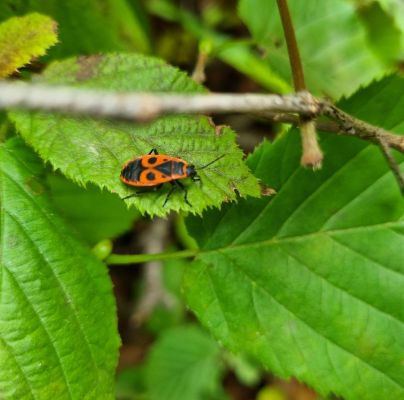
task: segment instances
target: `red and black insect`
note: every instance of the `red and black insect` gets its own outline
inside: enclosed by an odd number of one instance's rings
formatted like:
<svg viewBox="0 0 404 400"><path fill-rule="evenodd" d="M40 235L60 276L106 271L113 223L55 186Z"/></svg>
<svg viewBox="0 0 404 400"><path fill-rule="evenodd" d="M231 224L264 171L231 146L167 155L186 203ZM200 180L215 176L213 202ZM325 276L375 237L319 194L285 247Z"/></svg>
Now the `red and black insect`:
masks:
<svg viewBox="0 0 404 400"><path fill-rule="evenodd" d="M125 163L121 171L120 178L123 183L131 186L143 188L148 188L149 190L138 192L126 197L127 198L139 195L151 191L155 191L161 188L164 183L170 183L172 186L167 195L163 205L164 207L169 198L176 188L180 188L184 193L184 200L190 207L191 205L187 198L188 193L186 187L178 180L190 178L194 181L200 181L197 170L203 169L225 156L223 155L201 167L197 168L193 165L188 164L185 160L167 155L159 154L156 149L152 149L148 154L136 158Z"/></svg>

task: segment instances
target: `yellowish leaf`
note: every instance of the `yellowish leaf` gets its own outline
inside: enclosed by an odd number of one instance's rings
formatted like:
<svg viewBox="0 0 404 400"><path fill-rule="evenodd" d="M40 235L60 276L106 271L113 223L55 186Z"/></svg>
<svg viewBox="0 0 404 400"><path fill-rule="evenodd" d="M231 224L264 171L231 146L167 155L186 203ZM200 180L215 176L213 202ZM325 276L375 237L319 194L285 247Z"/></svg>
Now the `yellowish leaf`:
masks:
<svg viewBox="0 0 404 400"><path fill-rule="evenodd" d="M32 13L25 16L11 18L0 24L0 78L7 77L17 69L29 63L34 57L38 57L44 55L49 47L53 46L57 41L57 23L49 17L38 13Z"/></svg>

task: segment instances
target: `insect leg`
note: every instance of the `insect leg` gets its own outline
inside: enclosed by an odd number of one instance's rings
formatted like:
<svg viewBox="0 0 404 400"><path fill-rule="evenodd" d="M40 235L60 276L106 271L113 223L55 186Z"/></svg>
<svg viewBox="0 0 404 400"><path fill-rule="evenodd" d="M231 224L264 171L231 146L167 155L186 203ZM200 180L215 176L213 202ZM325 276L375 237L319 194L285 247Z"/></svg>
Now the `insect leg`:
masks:
<svg viewBox="0 0 404 400"><path fill-rule="evenodd" d="M153 153L153 154L158 155L159 154L156 148L154 148L147 154L149 155Z"/></svg>
<svg viewBox="0 0 404 400"><path fill-rule="evenodd" d="M181 182L177 181L173 181L176 185L182 189L184 193L184 199L185 203L192 207L192 205L188 200L187 195L188 197L188 191L184 185Z"/></svg>
<svg viewBox="0 0 404 400"><path fill-rule="evenodd" d="M174 183L175 181L171 182L170 182L172 186L166 197L165 202L164 200L163 207L164 207L169 199L169 198L173 192L174 192L177 187L175 183Z"/></svg>
<svg viewBox="0 0 404 400"><path fill-rule="evenodd" d="M152 192L154 192L158 190L162 187L163 184L162 184L155 186L148 189L136 192L121 199L124 200L125 200L132 197L135 197Z"/></svg>

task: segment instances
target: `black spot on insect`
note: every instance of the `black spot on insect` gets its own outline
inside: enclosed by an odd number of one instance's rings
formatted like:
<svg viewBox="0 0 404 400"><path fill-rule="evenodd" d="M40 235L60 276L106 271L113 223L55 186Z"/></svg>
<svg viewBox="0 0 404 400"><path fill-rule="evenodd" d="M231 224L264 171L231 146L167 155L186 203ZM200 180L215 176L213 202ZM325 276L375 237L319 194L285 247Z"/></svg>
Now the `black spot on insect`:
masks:
<svg viewBox="0 0 404 400"><path fill-rule="evenodd" d="M151 181L155 180L155 174L152 172L148 172L146 176L147 180Z"/></svg>
<svg viewBox="0 0 404 400"><path fill-rule="evenodd" d="M155 164L157 160L157 159L156 157L152 157L148 159L148 163L151 164Z"/></svg>

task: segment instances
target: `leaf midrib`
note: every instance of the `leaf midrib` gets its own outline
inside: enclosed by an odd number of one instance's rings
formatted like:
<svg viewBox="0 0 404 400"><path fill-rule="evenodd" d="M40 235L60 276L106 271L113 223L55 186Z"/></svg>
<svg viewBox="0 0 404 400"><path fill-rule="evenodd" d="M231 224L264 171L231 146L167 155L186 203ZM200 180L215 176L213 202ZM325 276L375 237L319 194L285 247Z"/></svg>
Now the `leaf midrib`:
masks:
<svg viewBox="0 0 404 400"><path fill-rule="evenodd" d="M293 236L281 237L273 237L269 239L237 244L232 244L214 248L212 249L200 249L198 252L197 258L204 255L209 255L218 252L223 252L235 250L264 247L274 245L280 245L284 243L291 243L306 240L317 236L326 235L336 235L346 233L353 233L370 230L386 228L391 229L398 227L396 225L404 226L404 220L401 220L402 215L398 220L394 221L371 225L356 227L313 232ZM396 273L400 276L404 276L404 274L396 270L388 268L384 266L385 268L394 273Z"/></svg>

